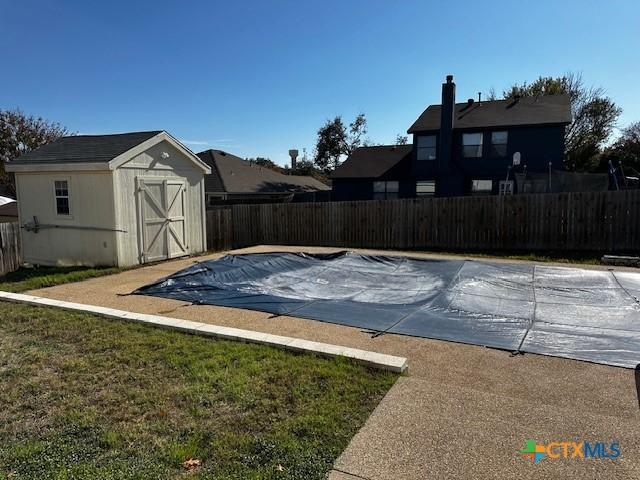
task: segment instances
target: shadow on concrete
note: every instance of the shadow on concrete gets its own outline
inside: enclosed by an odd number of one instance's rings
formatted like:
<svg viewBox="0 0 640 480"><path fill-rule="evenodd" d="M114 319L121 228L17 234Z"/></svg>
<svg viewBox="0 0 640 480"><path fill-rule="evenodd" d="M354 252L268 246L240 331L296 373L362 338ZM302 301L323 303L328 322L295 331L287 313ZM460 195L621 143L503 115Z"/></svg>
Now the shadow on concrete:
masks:
<svg viewBox="0 0 640 480"><path fill-rule="evenodd" d="M640 364L638 364L635 369L635 376L636 392L638 401L638 405L640 409Z"/></svg>

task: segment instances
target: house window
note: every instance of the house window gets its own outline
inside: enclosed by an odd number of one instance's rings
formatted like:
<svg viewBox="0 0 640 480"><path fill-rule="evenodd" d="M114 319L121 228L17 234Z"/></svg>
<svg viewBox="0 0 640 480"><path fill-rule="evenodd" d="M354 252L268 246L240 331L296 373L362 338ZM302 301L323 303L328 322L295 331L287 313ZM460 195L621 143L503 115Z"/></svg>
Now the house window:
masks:
<svg viewBox="0 0 640 480"><path fill-rule="evenodd" d="M435 192L435 181L416 181L416 196L420 197L425 196L434 196Z"/></svg>
<svg viewBox="0 0 640 480"><path fill-rule="evenodd" d="M224 197L220 195L208 195L208 205L210 206L214 206L220 204L224 199Z"/></svg>
<svg viewBox="0 0 640 480"><path fill-rule="evenodd" d="M55 195L56 211L57 215L70 215L69 193L68 182L67 180L55 180L54 183Z"/></svg>
<svg viewBox="0 0 640 480"><path fill-rule="evenodd" d="M466 133L462 135L463 153L463 158L478 158L482 157L483 133Z"/></svg>
<svg viewBox="0 0 640 480"><path fill-rule="evenodd" d="M493 184L493 180L472 180L472 195L490 195L492 192Z"/></svg>
<svg viewBox="0 0 640 480"><path fill-rule="evenodd" d="M507 157L507 147L508 135L507 131L497 131L491 133L491 157Z"/></svg>
<svg viewBox="0 0 640 480"><path fill-rule="evenodd" d="M398 199L399 181L377 181L373 183L373 199Z"/></svg>
<svg viewBox="0 0 640 480"><path fill-rule="evenodd" d="M509 180L507 181L500 181L499 184L499 195L512 195L513 193L514 185L514 181L513 180Z"/></svg>
<svg viewBox="0 0 640 480"><path fill-rule="evenodd" d="M437 155L436 146L436 135L430 135L428 136L417 136L417 160L435 160Z"/></svg>

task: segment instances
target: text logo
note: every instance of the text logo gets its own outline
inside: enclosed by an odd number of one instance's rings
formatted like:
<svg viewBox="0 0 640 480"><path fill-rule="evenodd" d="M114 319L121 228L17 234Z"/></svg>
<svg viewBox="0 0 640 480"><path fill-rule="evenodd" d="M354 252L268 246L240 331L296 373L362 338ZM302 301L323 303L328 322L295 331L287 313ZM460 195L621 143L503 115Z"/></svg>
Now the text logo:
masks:
<svg viewBox="0 0 640 480"><path fill-rule="evenodd" d="M546 457L550 459L576 459L580 460L591 459L614 459L621 455L621 451L618 442L604 443L606 442L570 441L550 442L546 444L541 444L529 438L525 443L524 447L519 453L524 457L530 459L532 463L536 464Z"/></svg>

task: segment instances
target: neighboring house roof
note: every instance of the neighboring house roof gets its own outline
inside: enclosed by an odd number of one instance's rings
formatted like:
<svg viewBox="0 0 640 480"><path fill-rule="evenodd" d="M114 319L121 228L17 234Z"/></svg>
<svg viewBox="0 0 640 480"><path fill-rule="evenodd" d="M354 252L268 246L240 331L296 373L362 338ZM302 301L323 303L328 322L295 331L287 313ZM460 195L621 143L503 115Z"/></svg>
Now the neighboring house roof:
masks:
<svg viewBox="0 0 640 480"><path fill-rule="evenodd" d="M566 124L572 122L570 100L569 95L547 95L534 97L523 97L517 100L476 101L471 104L467 103L455 103L454 122L454 129L548 124ZM441 105L430 105L418 118L409 129L408 133L440 129Z"/></svg>
<svg viewBox="0 0 640 480"><path fill-rule="evenodd" d="M25 154L12 161L11 164L73 163L75 162L88 163L108 162L123 153L162 132L160 131L148 131L106 135L81 135L64 137Z"/></svg>
<svg viewBox="0 0 640 480"><path fill-rule="evenodd" d="M319 191L330 190L330 187L310 176L285 175L268 168L256 164L226 152L218 150L207 150L197 154L200 159L211 167L212 173L205 177L205 192L234 193L289 193Z"/></svg>
<svg viewBox="0 0 640 480"><path fill-rule="evenodd" d="M361 147L354 150L344 163L337 167L331 178L377 178L382 176L391 170L401 168L404 159L410 157L412 150L412 144L407 145L392 145L365 147Z"/></svg>
<svg viewBox="0 0 640 480"><path fill-rule="evenodd" d="M18 217L18 213L17 202L13 201L12 202L0 205L0 216L17 217Z"/></svg>

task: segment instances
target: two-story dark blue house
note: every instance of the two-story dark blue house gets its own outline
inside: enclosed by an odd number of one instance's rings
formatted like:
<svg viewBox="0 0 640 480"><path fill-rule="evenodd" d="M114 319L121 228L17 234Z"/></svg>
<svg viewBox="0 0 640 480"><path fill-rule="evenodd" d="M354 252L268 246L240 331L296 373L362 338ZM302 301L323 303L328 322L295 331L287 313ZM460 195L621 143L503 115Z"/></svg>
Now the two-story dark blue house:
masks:
<svg viewBox="0 0 640 480"><path fill-rule="evenodd" d="M353 200L403 198L412 198L418 196L458 196L463 195L510 194L516 191L515 174L546 173L563 169L565 127L571 122L571 109L569 97L565 95L555 95L520 98L511 100L455 102L455 84L451 75L442 86L442 105L430 105L407 131L413 135L413 144L366 147L358 148L333 174L332 200Z"/></svg>

